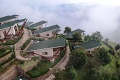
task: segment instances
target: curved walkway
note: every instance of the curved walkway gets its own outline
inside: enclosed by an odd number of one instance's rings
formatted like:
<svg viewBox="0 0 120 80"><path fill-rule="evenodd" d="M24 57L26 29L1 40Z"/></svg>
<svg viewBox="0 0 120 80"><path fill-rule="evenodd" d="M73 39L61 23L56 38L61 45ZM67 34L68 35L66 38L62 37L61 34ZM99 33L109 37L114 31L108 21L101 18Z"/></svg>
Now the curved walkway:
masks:
<svg viewBox="0 0 120 80"><path fill-rule="evenodd" d="M30 58L25 58L20 55L21 50L20 47L30 38L30 34L28 30L25 28L24 29L24 33L21 39L14 45L15 49L15 54L17 59L22 60L30 60Z"/></svg>

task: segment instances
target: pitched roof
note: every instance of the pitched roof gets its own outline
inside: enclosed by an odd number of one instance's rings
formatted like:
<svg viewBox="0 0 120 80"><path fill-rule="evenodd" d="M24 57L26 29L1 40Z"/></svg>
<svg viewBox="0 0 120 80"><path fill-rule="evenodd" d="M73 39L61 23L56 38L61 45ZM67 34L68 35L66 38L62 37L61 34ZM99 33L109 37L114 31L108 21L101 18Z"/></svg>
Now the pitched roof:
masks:
<svg viewBox="0 0 120 80"><path fill-rule="evenodd" d="M25 25L25 27L27 27L33 23L34 22L28 21L27 21Z"/></svg>
<svg viewBox="0 0 120 80"><path fill-rule="evenodd" d="M52 25L54 26L47 27L34 31L34 34L37 34L45 32L56 29L61 28L57 25Z"/></svg>
<svg viewBox="0 0 120 80"><path fill-rule="evenodd" d="M101 43L97 41L93 40L90 41L81 43L80 42L79 46L84 47L86 49L94 48L97 47L101 46Z"/></svg>
<svg viewBox="0 0 120 80"><path fill-rule="evenodd" d="M0 18L0 22L1 22L12 19L16 18L18 15L13 15L9 16L5 16Z"/></svg>
<svg viewBox="0 0 120 80"><path fill-rule="evenodd" d="M65 35L67 39L68 38L72 38L72 35L78 32L83 33L81 32L86 32L80 29L75 29L77 30L72 31Z"/></svg>
<svg viewBox="0 0 120 80"><path fill-rule="evenodd" d="M17 20L10 22L0 25L0 29L1 29L13 26L14 25L17 23L19 23L25 21L27 19L20 19L22 20Z"/></svg>
<svg viewBox="0 0 120 80"><path fill-rule="evenodd" d="M47 23L47 21L39 21L41 22L34 23L29 26L27 26L31 28L36 27L43 24Z"/></svg>
<svg viewBox="0 0 120 80"><path fill-rule="evenodd" d="M48 48L52 48L61 47L65 46L65 39L63 38L57 38L59 39L50 40L42 41L37 43L33 43L28 49L28 51L40 49Z"/></svg>

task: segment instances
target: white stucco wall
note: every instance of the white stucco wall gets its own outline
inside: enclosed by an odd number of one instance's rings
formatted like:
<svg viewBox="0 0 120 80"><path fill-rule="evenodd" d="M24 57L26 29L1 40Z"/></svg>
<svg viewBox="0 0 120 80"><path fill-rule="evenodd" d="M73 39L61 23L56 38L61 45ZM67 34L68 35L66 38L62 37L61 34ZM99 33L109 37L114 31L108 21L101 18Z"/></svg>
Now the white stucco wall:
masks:
<svg viewBox="0 0 120 80"><path fill-rule="evenodd" d="M34 27L37 29L41 29L45 26L42 25L39 25L39 26Z"/></svg>
<svg viewBox="0 0 120 80"><path fill-rule="evenodd" d="M4 35L2 31L0 29L0 39L3 39L4 37Z"/></svg>
<svg viewBox="0 0 120 80"><path fill-rule="evenodd" d="M11 28L8 34L15 34L15 31L14 26L11 26ZM5 29L7 33L10 27Z"/></svg>
<svg viewBox="0 0 120 80"><path fill-rule="evenodd" d="M35 50L34 52L40 55L47 57L53 57L53 49L51 48L46 48L48 49L43 49ZM42 54L45 52L49 53L46 55ZM37 54L36 56L38 56Z"/></svg>
<svg viewBox="0 0 120 80"><path fill-rule="evenodd" d="M53 37L53 35L52 31L46 31L48 32L40 33L39 35L44 37L49 38ZM46 35L49 34L49 36ZM41 36L41 38L42 38L42 37Z"/></svg>
<svg viewBox="0 0 120 80"><path fill-rule="evenodd" d="M3 33L5 30L7 33L10 27L6 28L0 30L0 34L1 38L4 38L4 34ZM8 34L15 34L15 31L14 26L11 26L11 28Z"/></svg>

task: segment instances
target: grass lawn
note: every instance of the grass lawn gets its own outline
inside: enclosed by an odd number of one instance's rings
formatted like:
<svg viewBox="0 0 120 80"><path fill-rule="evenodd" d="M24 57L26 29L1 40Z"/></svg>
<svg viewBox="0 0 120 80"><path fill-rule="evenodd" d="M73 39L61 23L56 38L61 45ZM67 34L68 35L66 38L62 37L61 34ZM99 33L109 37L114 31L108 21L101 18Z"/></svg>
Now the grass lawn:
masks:
<svg viewBox="0 0 120 80"><path fill-rule="evenodd" d="M108 50L110 49L107 45L102 42L101 41L102 46L100 47L103 47Z"/></svg>
<svg viewBox="0 0 120 80"><path fill-rule="evenodd" d="M109 40L108 44L112 46L114 49L117 44L113 42L110 42Z"/></svg>
<svg viewBox="0 0 120 80"><path fill-rule="evenodd" d="M0 58L1 58L6 55L12 52L11 48L9 48L5 50L4 51L0 50Z"/></svg>
<svg viewBox="0 0 120 80"><path fill-rule="evenodd" d="M36 60L25 61L25 62L21 64L17 64L21 67L22 67L22 69L26 70L27 68L36 64L39 60L38 59Z"/></svg>
<svg viewBox="0 0 120 80"><path fill-rule="evenodd" d="M54 63L50 63L50 62L46 60L42 60L42 61L38 63L38 65L31 70L27 72L28 75L33 78L41 76L49 71L49 68L51 68L57 64L61 59L62 58L56 58L55 62Z"/></svg>

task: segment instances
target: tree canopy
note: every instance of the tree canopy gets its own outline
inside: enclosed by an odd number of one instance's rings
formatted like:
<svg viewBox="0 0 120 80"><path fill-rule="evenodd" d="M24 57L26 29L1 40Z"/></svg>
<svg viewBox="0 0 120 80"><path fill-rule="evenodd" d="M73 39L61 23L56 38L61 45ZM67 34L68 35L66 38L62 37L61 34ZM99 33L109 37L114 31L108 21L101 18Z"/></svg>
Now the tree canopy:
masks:
<svg viewBox="0 0 120 80"><path fill-rule="evenodd" d="M64 33L68 33L71 32L71 28L69 27L65 27Z"/></svg>
<svg viewBox="0 0 120 80"><path fill-rule="evenodd" d="M76 41L81 41L82 40L81 36L82 38L81 33L76 33L72 35L73 39Z"/></svg>
<svg viewBox="0 0 120 80"><path fill-rule="evenodd" d="M84 38L84 42L85 40L86 42L90 40L90 35L86 35Z"/></svg>
<svg viewBox="0 0 120 80"><path fill-rule="evenodd" d="M111 60L109 54L108 56L108 51L103 47L99 49L98 52L98 56L102 64L103 65L104 65L108 64Z"/></svg>
<svg viewBox="0 0 120 80"><path fill-rule="evenodd" d="M104 38L103 37L99 31L94 32L91 36L91 39L94 40L100 41Z"/></svg>
<svg viewBox="0 0 120 80"><path fill-rule="evenodd" d="M120 50L120 44L117 44L115 47L116 52L119 48Z"/></svg>
<svg viewBox="0 0 120 80"><path fill-rule="evenodd" d="M71 61L70 61L73 67L77 68L81 68L86 62L86 58L85 51L81 49L78 48L76 49L73 51L72 50L72 54L70 58Z"/></svg>

